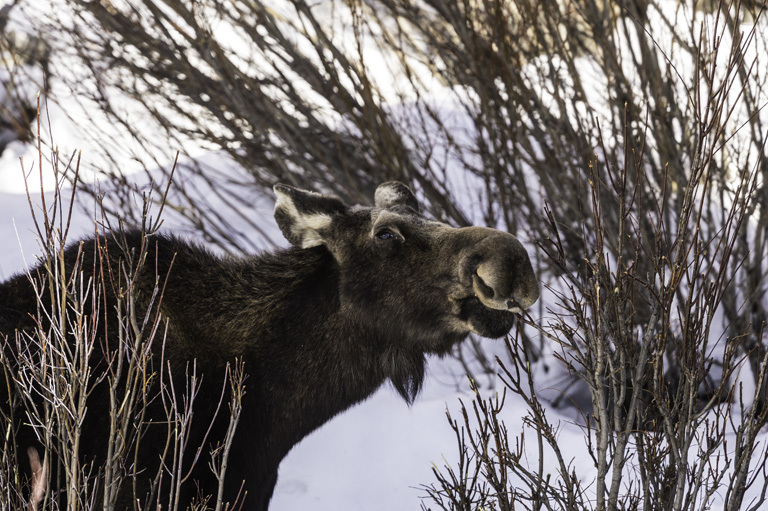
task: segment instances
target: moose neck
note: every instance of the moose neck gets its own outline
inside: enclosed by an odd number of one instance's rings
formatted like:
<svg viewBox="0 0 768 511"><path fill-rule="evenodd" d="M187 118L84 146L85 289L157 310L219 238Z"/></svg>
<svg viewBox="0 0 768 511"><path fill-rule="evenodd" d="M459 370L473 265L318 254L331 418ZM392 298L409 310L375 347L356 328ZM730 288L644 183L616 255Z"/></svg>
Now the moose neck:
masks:
<svg viewBox="0 0 768 511"><path fill-rule="evenodd" d="M309 249L290 249L244 261L248 268L236 272L246 276L244 292L258 297L249 301L254 308L267 304L272 308L269 322L255 325L242 348L249 378L258 380L252 388L261 389L268 383L261 396L251 395L261 403L260 415L270 417L273 423L262 425L273 435L283 441L287 451L292 445L335 415L370 396L387 378L391 378L399 392L410 401L418 390L424 373L424 355L419 351L402 350L404 339L389 339L362 316L343 304L339 296L339 268L325 248L318 247ZM268 403L273 413L263 414L264 403ZM240 314L255 316L252 312L241 310Z"/></svg>

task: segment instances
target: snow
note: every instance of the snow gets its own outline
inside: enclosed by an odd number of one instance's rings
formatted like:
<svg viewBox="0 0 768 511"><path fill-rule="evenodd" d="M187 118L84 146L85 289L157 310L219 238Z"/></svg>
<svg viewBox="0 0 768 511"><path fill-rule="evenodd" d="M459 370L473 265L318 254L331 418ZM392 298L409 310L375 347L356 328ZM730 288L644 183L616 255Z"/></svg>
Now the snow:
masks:
<svg viewBox="0 0 768 511"><path fill-rule="evenodd" d="M433 481L431 470L432 464L443 465L442 456L451 457L455 448L455 438L445 419L446 400L456 411L457 393L430 377L425 394L410 408L389 386L385 386L370 399L337 417L298 444L281 465L278 483L270 510L320 509L357 509L362 502L365 509L384 509L420 510L420 497L425 494L418 486ZM440 361L432 360L433 371L440 366Z"/></svg>

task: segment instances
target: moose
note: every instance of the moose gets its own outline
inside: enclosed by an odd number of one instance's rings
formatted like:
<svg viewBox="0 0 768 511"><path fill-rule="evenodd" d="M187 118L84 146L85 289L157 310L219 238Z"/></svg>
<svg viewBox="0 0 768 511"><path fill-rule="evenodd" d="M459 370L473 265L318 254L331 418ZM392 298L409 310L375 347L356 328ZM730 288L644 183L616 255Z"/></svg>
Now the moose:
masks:
<svg viewBox="0 0 768 511"><path fill-rule="evenodd" d="M373 207L347 206L340 198L277 184L274 218L291 247L249 257L221 257L202 247L164 233L147 234L146 275L138 275L138 303L148 310L160 275L164 292L158 313L166 320L165 342L151 347L169 366L182 367L194 359L198 372L210 380L202 382L196 405L201 407L191 434L192 439L223 438L228 422L212 415L223 386L213 384L225 364L239 358L247 374L240 421L236 430L223 492L227 502L244 501L244 509L267 510L276 481L280 462L301 439L339 413L372 395L387 379L410 405L423 384L426 354L444 355L471 333L490 338L504 337L514 325L516 315L538 301L539 286L526 250L512 234L485 227L455 228L422 215L415 194L401 182L387 182L376 188ZM31 329L39 297L35 293L30 273L16 276L0 285L0 335L6 364L13 365L16 333ZM97 460L103 434L98 429L106 394L93 390L82 432L89 439L81 454ZM218 486L207 463L199 462L191 470L192 492L215 495ZM167 435L148 428L144 433L146 449L135 460L139 466L158 468L157 449ZM109 239L109 234L67 248L65 260L85 259L78 271L93 272L93 244ZM14 414L21 452L34 457L35 436L25 432L24 413ZM134 508L136 487L146 490L139 471L135 482L122 488L117 509ZM0 391L0 410L14 402L4 382ZM149 406L144 422L165 420L163 415ZM123 233L131 247L142 243L142 233ZM94 353L90 365L103 364L107 354ZM119 254L109 253L115 266Z"/></svg>

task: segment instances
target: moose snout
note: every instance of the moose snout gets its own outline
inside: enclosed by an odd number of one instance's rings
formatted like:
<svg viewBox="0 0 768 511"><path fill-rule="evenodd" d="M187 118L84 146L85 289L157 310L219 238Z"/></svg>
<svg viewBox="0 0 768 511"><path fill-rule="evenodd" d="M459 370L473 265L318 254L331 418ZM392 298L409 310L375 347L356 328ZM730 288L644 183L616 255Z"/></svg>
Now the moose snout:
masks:
<svg viewBox="0 0 768 511"><path fill-rule="evenodd" d="M489 229L485 236L475 244L465 259L463 273L470 278L473 292L484 305L489 308L516 312L532 306L540 296L539 284L527 253L520 242L512 235Z"/></svg>

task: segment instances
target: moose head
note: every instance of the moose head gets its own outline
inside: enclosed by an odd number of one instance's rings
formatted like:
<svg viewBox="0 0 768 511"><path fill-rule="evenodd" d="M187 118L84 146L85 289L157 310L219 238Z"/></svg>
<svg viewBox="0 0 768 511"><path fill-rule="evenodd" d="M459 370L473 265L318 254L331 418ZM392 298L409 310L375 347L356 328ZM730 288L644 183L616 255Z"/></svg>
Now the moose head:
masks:
<svg viewBox="0 0 768 511"><path fill-rule="evenodd" d="M409 348L441 354L471 333L493 338L504 336L512 328L515 314L533 305L539 297L539 286L527 253L515 236L498 230L482 227L455 228L422 216L416 196L405 184L387 181L375 190L375 207L347 206L338 198L281 185L274 186L277 199L274 216L285 237L295 246L305 248L323 246L331 254L339 269L339 294L340 306L363 322L397 334L389 337L413 344Z"/></svg>

